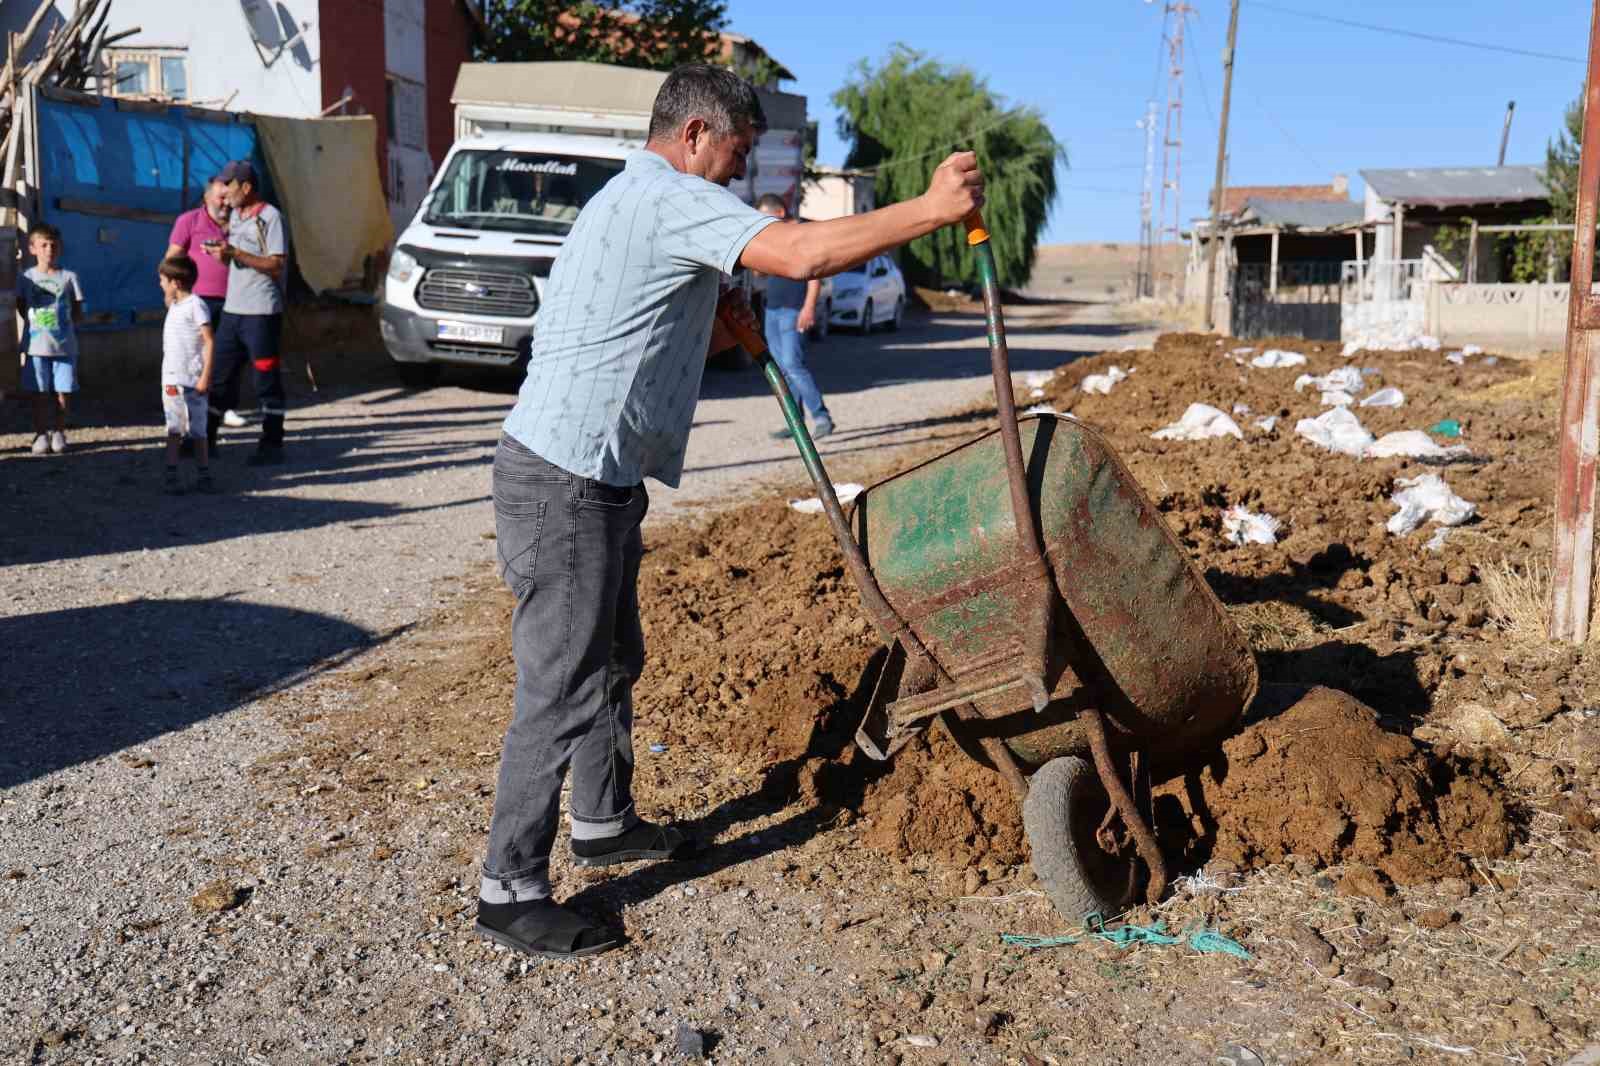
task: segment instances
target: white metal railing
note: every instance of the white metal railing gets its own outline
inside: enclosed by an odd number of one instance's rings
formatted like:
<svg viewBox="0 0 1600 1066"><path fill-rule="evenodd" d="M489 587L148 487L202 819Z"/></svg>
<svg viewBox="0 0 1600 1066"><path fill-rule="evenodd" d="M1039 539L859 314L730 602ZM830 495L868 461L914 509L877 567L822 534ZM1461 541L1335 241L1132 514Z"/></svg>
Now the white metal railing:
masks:
<svg viewBox="0 0 1600 1066"><path fill-rule="evenodd" d="M1343 303L1400 302L1420 301L1424 295L1423 261L1419 259L1378 261L1366 260L1346 260L1341 265L1341 299Z"/></svg>

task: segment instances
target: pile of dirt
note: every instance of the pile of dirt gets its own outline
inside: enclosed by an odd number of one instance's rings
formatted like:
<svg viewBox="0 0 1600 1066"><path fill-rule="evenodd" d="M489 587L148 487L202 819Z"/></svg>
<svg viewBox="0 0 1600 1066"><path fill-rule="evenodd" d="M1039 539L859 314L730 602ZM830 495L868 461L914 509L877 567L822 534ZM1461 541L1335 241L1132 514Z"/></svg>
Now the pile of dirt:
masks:
<svg viewBox="0 0 1600 1066"><path fill-rule="evenodd" d="M1189 839L1206 848L1211 858L1243 868L1299 857L1320 866L1358 864L1376 868L1401 885L1466 873L1469 858L1494 859L1507 854L1513 831L1503 792L1485 762L1451 754L1436 755L1405 736L1383 730L1374 711L1340 692L1319 687L1278 715L1256 723L1225 743L1221 754L1183 787L1172 787L1164 793L1182 802Z"/></svg>
<svg viewBox="0 0 1600 1066"><path fill-rule="evenodd" d="M1544 540L1554 439L1548 389L1527 387L1531 366L1506 359L1451 365L1438 353L1362 353L1347 362L1333 346L1275 341L1308 357L1296 370L1255 370L1230 359L1216 337L1173 335L1150 351L1109 353L1064 367L1044 388L1044 401L1095 424L1121 453L1257 649L1264 682L1346 690L1371 707L1357 714L1328 699L1259 723L1229 742L1222 765L1201 783L1216 855L1249 866L1292 854L1326 862L1370 862L1400 882L1457 870L1462 856L1505 853L1506 811L1489 771L1451 756L1434 758L1409 737L1441 704L1471 697L1486 703L1537 688L1542 723L1600 691L1581 653L1519 651L1502 640L1480 573L1487 566L1520 565ZM1002 782L934 730L884 765L867 760L850 743L879 665L879 648L825 522L771 499L650 531L639 583L649 661L636 693L637 791L650 810L776 811L798 801L858 821L864 844L895 856L928 855L949 868L1015 864L1025 857L1019 809ZM372 698L307 732L308 759L278 766L305 796L398 814L430 799L425 782L444 767L470 772L486 805L510 700L509 598L486 573L470 594L410 640L411 656L389 656L365 679ZM1358 460L1319 451L1292 434L1293 419L1320 413L1316 391L1294 392L1294 377L1346 365L1372 367L1371 388L1395 384L1407 394L1402 409L1358 409L1374 434L1458 419L1474 459L1441 469L1405 459ZM1438 553L1425 550L1426 531L1401 539L1384 531L1396 478L1440 471L1481 513ZM1155 441L1149 435L1195 401L1280 416L1275 430L1199 444ZM1240 502L1286 520L1280 545L1234 546L1221 535L1221 511ZM1600 757L1600 744L1564 738L1566 788ZM1114 364L1138 368L1107 397L1080 392L1081 378ZM974 435L988 428L981 409L971 416Z"/></svg>

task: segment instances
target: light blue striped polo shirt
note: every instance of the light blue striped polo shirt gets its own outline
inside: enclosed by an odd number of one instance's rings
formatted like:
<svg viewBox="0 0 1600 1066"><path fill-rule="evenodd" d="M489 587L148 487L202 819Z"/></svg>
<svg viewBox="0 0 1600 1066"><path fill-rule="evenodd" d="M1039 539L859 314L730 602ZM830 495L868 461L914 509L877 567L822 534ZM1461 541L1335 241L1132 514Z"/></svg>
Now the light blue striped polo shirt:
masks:
<svg viewBox="0 0 1600 1066"><path fill-rule="evenodd" d="M625 488L649 476L675 488L681 476L687 440L699 392L722 274L733 272L747 243L774 219L751 208L725 188L679 172L657 153L641 149L628 154L624 168L586 204L554 263L536 322L528 371L504 431L549 462L572 473Z"/></svg>

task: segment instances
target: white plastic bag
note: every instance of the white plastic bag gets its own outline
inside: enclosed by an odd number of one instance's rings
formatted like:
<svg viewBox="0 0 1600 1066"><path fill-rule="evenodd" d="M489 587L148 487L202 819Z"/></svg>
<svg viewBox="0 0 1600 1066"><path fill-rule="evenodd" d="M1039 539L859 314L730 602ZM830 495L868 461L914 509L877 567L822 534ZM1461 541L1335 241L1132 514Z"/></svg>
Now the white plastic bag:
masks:
<svg viewBox="0 0 1600 1066"><path fill-rule="evenodd" d="M1336 407L1313 419L1302 419L1296 424L1295 432L1320 447L1357 458L1361 457L1366 448L1373 443L1374 437L1362 425L1357 417L1345 407Z"/></svg>
<svg viewBox="0 0 1600 1066"><path fill-rule="evenodd" d="M1129 376L1129 371L1125 371L1118 366L1113 365L1104 374L1096 374L1085 377L1080 386L1083 392L1108 396L1114 386Z"/></svg>
<svg viewBox="0 0 1600 1066"><path fill-rule="evenodd" d="M789 501L789 506L798 512L808 514L821 514L824 510L822 500L816 496L808 499L795 499ZM835 485L835 492L841 505L850 503L865 487L855 483L843 483Z"/></svg>
<svg viewBox="0 0 1600 1066"><path fill-rule="evenodd" d="M1243 432L1229 415L1210 405L1199 403L1191 403L1179 420L1151 434L1154 439L1192 441L1224 436L1232 436L1242 440Z"/></svg>
<svg viewBox="0 0 1600 1066"><path fill-rule="evenodd" d="M1257 429L1263 432L1272 432L1278 421L1278 416L1267 416L1254 421L1253 426Z"/></svg>
<svg viewBox="0 0 1600 1066"><path fill-rule="evenodd" d="M1470 449L1463 445L1440 446L1422 430L1389 432L1371 444L1365 451L1364 456L1370 458L1401 457L1415 458L1452 459L1470 454Z"/></svg>
<svg viewBox="0 0 1600 1066"><path fill-rule="evenodd" d="M1389 533L1402 536L1410 533L1429 519L1438 525L1449 527L1461 525L1476 513L1476 506L1455 495L1441 477L1435 474L1425 474L1413 478L1399 479L1396 483L1399 487L1390 500L1399 509L1387 522L1386 527Z"/></svg>
<svg viewBox="0 0 1600 1066"><path fill-rule="evenodd" d="M1380 389L1360 400L1359 407L1401 407L1405 401L1404 393L1398 387L1391 386Z"/></svg>
<svg viewBox="0 0 1600 1066"><path fill-rule="evenodd" d="M1323 391L1320 396L1320 402L1322 406L1349 406L1355 402L1355 397L1349 392L1342 390Z"/></svg>
<svg viewBox="0 0 1600 1066"><path fill-rule="evenodd" d="M1283 368L1303 365L1307 362L1305 356L1299 353L1276 349L1268 349L1250 360L1251 366L1258 368Z"/></svg>
<svg viewBox="0 0 1600 1066"><path fill-rule="evenodd" d="M1364 387L1363 371L1359 368L1348 366L1334 369L1323 375L1318 376L1303 374L1298 377L1294 384L1295 391L1299 392L1309 386L1325 392L1330 391L1339 391L1356 392Z"/></svg>
<svg viewBox="0 0 1600 1066"><path fill-rule="evenodd" d="M1283 527L1281 521L1267 513L1252 513L1242 505L1236 505L1224 512L1222 521L1225 539L1236 545L1252 544L1276 545L1279 530Z"/></svg>

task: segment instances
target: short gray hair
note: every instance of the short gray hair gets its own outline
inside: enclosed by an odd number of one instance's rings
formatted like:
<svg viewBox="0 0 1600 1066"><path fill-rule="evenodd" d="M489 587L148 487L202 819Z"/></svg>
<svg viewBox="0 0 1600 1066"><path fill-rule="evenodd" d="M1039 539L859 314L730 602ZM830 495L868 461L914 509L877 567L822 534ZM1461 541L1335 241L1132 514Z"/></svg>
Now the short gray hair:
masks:
<svg viewBox="0 0 1600 1066"><path fill-rule="evenodd" d="M655 98L648 133L650 139L666 139L679 131L688 120L697 117L703 119L714 134L725 137L747 123L758 133L766 130L766 116L754 88L731 70L706 64L692 64L677 68L668 75Z"/></svg>

